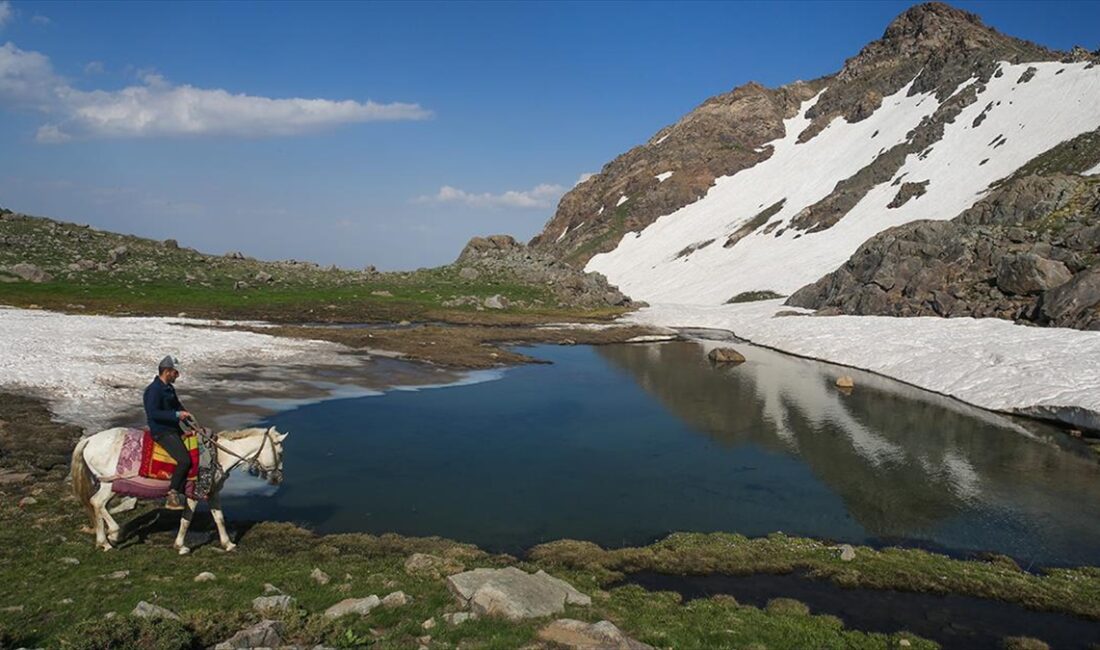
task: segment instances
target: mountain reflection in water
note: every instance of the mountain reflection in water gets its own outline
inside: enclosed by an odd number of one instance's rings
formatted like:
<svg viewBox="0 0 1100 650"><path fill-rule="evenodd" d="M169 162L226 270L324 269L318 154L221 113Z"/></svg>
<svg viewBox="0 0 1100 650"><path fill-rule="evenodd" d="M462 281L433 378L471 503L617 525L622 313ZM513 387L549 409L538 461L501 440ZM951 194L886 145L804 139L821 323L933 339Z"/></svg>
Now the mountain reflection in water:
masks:
<svg viewBox="0 0 1100 650"><path fill-rule="evenodd" d="M1053 427L993 413L873 374L794 357L758 347L734 344L748 359L743 365L713 364L705 357L710 349L731 345L725 342L703 341L646 346L607 346L597 349L601 357L632 375L642 387L696 429L731 447L748 444L797 457L842 498L851 516L872 536L881 539L936 539L936 530L965 525L960 519L977 519L1007 535L1028 536L1027 529L1057 526L1041 535L1067 540L1097 539L1100 529L1100 472L1095 460ZM856 389L850 393L837 389L835 379L842 375L855 376Z"/></svg>
<svg viewBox="0 0 1100 650"><path fill-rule="evenodd" d="M674 343L603 346L533 346L523 351L554 363L510 368L494 381L411 392L397 391L299 406L273 415L266 421L292 433L287 449L285 480L273 495L258 497L239 491L224 504L233 519L282 519L303 523L321 532L394 532L409 535L436 535L516 554L538 543L565 538L582 539L613 547L646 544L673 531L726 531L759 537L776 531L856 543L909 543L961 552L992 551L1014 556L1027 564L1100 564L1100 466L1065 435L1047 426L986 412L879 377L737 344L749 361L737 366L712 367L705 356L714 343ZM854 375L855 391L844 395L833 384L838 373Z"/></svg>

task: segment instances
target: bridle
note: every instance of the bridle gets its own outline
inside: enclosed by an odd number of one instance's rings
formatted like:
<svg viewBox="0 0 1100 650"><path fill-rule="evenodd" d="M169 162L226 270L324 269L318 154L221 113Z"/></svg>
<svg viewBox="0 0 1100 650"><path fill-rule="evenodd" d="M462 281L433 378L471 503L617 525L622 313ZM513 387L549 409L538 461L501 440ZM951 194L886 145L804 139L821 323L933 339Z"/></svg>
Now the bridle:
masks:
<svg viewBox="0 0 1100 650"><path fill-rule="evenodd" d="M254 453L247 456L243 456L222 445L219 441L217 435L204 427L200 427L193 418L183 422L187 428L201 437L203 441L215 447L219 452L223 452L236 459L234 463L223 471L226 476L240 465L245 464L250 475L259 476L267 480L272 484L277 484L281 482L283 474L282 467L282 455L276 442L273 438L269 429L265 429L260 445ZM263 467L259 461L260 456L269 442L271 445L275 461L275 467L270 470Z"/></svg>

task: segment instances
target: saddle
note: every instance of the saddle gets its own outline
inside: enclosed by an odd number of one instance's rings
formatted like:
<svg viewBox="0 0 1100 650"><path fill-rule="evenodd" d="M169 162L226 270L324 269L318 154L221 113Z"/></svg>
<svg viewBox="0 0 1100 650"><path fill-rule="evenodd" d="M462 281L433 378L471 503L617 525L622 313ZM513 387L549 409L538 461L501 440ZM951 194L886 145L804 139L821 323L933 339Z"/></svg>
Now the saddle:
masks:
<svg viewBox="0 0 1100 650"><path fill-rule="evenodd" d="M146 499L155 499L165 497L169 489L171 475L177 464L164 448L154 441L148 429L129 429L125 433L115 475L110 478L114 493ZM191 456L192 464L185 486L185 495L194 498L196 494L195 488L200 468L200 447L198 437L195 433L183 434L183 442ZM205 490L200 490L200 498L205 497Z"/></svg>

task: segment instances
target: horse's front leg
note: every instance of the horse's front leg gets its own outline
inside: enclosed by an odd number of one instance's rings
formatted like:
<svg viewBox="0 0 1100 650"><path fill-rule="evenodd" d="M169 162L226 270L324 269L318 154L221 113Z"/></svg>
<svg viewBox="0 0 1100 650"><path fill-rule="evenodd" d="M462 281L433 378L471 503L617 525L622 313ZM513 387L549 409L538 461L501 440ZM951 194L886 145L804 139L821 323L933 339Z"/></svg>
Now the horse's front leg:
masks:
<svg viewBox="0 0 1100 650"><path fill-rule="evenodd" d="M231 541L226 528L224 514L221 508L219 490L214 490L209 494L208 501L212 516L216 525L222 547L227 551L233 551L237 546Z"/></svg>
<svg viewBox="0 0 1100 650"><path fill-rule="evenodd" d="M186 501L186 507L181 513L180 525L178 533L173 546L178 550L180 555L189 554L191 549L184 544L185 537L192 520L197 504L196 500L189 498Z"/></svg>

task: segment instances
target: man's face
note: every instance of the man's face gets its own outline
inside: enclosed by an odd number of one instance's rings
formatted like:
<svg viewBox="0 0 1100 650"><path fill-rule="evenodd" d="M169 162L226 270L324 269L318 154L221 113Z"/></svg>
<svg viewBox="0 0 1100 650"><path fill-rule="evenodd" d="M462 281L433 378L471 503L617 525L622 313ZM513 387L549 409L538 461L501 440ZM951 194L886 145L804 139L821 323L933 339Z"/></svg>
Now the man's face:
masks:
<svg viewBox="0 0 1100 650"><path fill-rule="evenodd" d="M161 372L161 377L164 382L169 384L173 384L180 374L178 370L172 369L163 369Z"/></svg>

